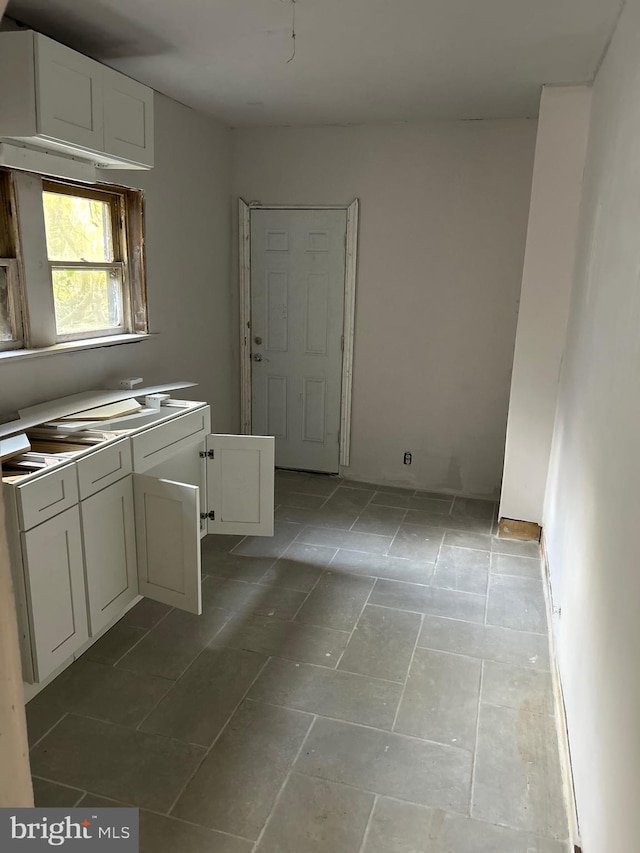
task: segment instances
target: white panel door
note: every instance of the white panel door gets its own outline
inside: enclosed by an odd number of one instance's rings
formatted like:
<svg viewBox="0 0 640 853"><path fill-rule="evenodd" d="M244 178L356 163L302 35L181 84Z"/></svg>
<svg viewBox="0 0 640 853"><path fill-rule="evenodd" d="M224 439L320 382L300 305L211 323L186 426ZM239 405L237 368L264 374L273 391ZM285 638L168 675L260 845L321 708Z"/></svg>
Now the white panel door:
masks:
<svg viewBox="0 0 640 853"><path fill-rule="evenodd" d="M158 479L144 475L133 473L138 573L138 589L140 594L183 610L197 614L202 613L201 592L201 582L199 494L198 486Z"/></svg>
<svg viewBox="0 0 640 853"><path fill-rule="evenodd" d="M154 158L153 131L153 90L111 69L104 67L103 72L104 96L104 149L106 153L143 165L153 166Z"/></svg>
<svg viewBox="0 0 640 853"><path fill-rule="evenodd" d="M339 443L345 265L346 210L251 210L251 330L252 352L252 432L276 437L276 466L284 468L336 473L339 469Z"/></svg>
<svg viewBox="0 0 640 853"><path fill-rule="evenodd" d="M208 435L207 440L206 481L207 485L207 533L222 533L264 536L272 536L274 532L274 456L275 446L273 436Z"/></svg>
<svg viewBox="0 0 640 853"><path fill-rule="evenodd" d="M137 596L138 588L135 523L133 501L133 487L130 475L81 502L81 509L90 627L90 633L93 637L110 621L123 612L127 604Z"/></svg>
<svg viewBox="0 0 640 853"><path fill-rule="evenodd" d="M103 110L102 67L99 63L45 37L38 34L36 38L36 81L38 124L38 133L53 139L64 141L95 151L103 151Z"/></svg>
<svg viewBox="0 0 640 853"><path fill-rule="evenodd" d="M41 681L69 658L88 638L87 615L79 512L75 506L21 535L33 647L35 681Z"/></svg>

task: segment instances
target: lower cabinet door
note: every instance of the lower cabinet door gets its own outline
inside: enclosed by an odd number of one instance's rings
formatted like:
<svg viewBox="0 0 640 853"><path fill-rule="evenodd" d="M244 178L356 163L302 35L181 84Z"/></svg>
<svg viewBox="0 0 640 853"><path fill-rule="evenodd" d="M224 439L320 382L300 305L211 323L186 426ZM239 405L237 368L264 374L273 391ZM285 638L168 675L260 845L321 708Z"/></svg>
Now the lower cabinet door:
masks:
<svg viewBox="0 0 640 853"><path fill-rule="evenodd" d="M133 473L138 573L138 588L140 594L169 605L198 615L202 612L201 591L200 512L199 490L198 486Z"/></svg>
<svg viewBox="0 0 640 853"><path fill-rule="evenodd" d="M23 558L30 614L35 681L41 682L88 640L87 616L79 508L75 506L21 535Z"/></svg>
<svg viewBox="0 0 640 853"><path fill-rule="evenodd" d="M132 479L128 476L80 503L81 508L89 614L90 635L95 636L113 619L122 613L124 609L138 594L137 564Z"/></svg>

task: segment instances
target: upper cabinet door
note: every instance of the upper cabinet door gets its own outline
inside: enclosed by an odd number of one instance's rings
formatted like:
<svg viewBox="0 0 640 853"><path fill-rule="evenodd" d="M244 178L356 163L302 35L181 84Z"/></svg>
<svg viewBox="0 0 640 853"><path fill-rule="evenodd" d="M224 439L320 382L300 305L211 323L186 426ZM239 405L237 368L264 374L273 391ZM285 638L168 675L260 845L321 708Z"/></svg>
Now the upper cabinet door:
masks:
<svg viewBox="0 0 640 853"><path fill-rule="evenodd" d="M111 69L103 67L104 113L104 151L108 154L147 166L153 166L154 158L153 119L153 90Z"/></svg>
<svg viewBox="0 0 640 853"><path fill-rule="evenodd" d="M104 142L103 123L103 68L99 63L49 39L35 33L36 93L38 133L53 140L59 140L93 151L102 151Z"/></svg>
<svg viewBox="0 0 640 853"><path fill-rule="evenodd" d="M138 591L142 595L197 615L202 612L201 595L201 584L199 494L199 487L133 473L134 504L138 569Z"/></svg>
<svg viewBox="0 0 640 853"><path fill-rule="evenodd" d="M207 440L207 496L206 511L209 515L207 522L207 533L270 536L274 534L274 491L275 441L274 437L225 435L208 435Z"/></svg>

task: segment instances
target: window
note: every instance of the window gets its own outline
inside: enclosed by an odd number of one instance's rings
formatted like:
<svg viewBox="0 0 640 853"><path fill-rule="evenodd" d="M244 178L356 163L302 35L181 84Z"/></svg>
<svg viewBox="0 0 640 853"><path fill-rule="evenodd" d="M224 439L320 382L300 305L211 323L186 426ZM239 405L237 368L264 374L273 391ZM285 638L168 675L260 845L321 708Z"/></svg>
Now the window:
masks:
<svg viewBox="0 0 640 853"><path fill-rule="evenodd" d="M142 198L139 191L97 185L92 187L44 179L28 173L3 172L0 185L10 214L0 221L0 248L8 257L0 257L0 348L41 347L60 343L147 331L143 254ZM29 317L28 325L20 320Z"/></svg>

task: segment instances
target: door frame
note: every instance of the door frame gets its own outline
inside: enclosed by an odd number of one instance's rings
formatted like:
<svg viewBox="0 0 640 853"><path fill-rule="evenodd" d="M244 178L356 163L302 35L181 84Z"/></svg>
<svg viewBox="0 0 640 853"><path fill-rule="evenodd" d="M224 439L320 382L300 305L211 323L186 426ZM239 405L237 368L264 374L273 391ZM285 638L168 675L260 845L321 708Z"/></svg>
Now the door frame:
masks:
<svg viewBox="0 0 640 853"><path fill-rule="evenodd" d="M351 417L352 399L356 285L359 202L357 198L347 205L275 205L246 202L240 197L238 203L240 311L240 382L241 404L241 434L249 436L252 432L251 325L251 210L347 210L346 233L344 304L341 404L340 415L339 458L340 467L348 467L350 458Z"/></svg>

